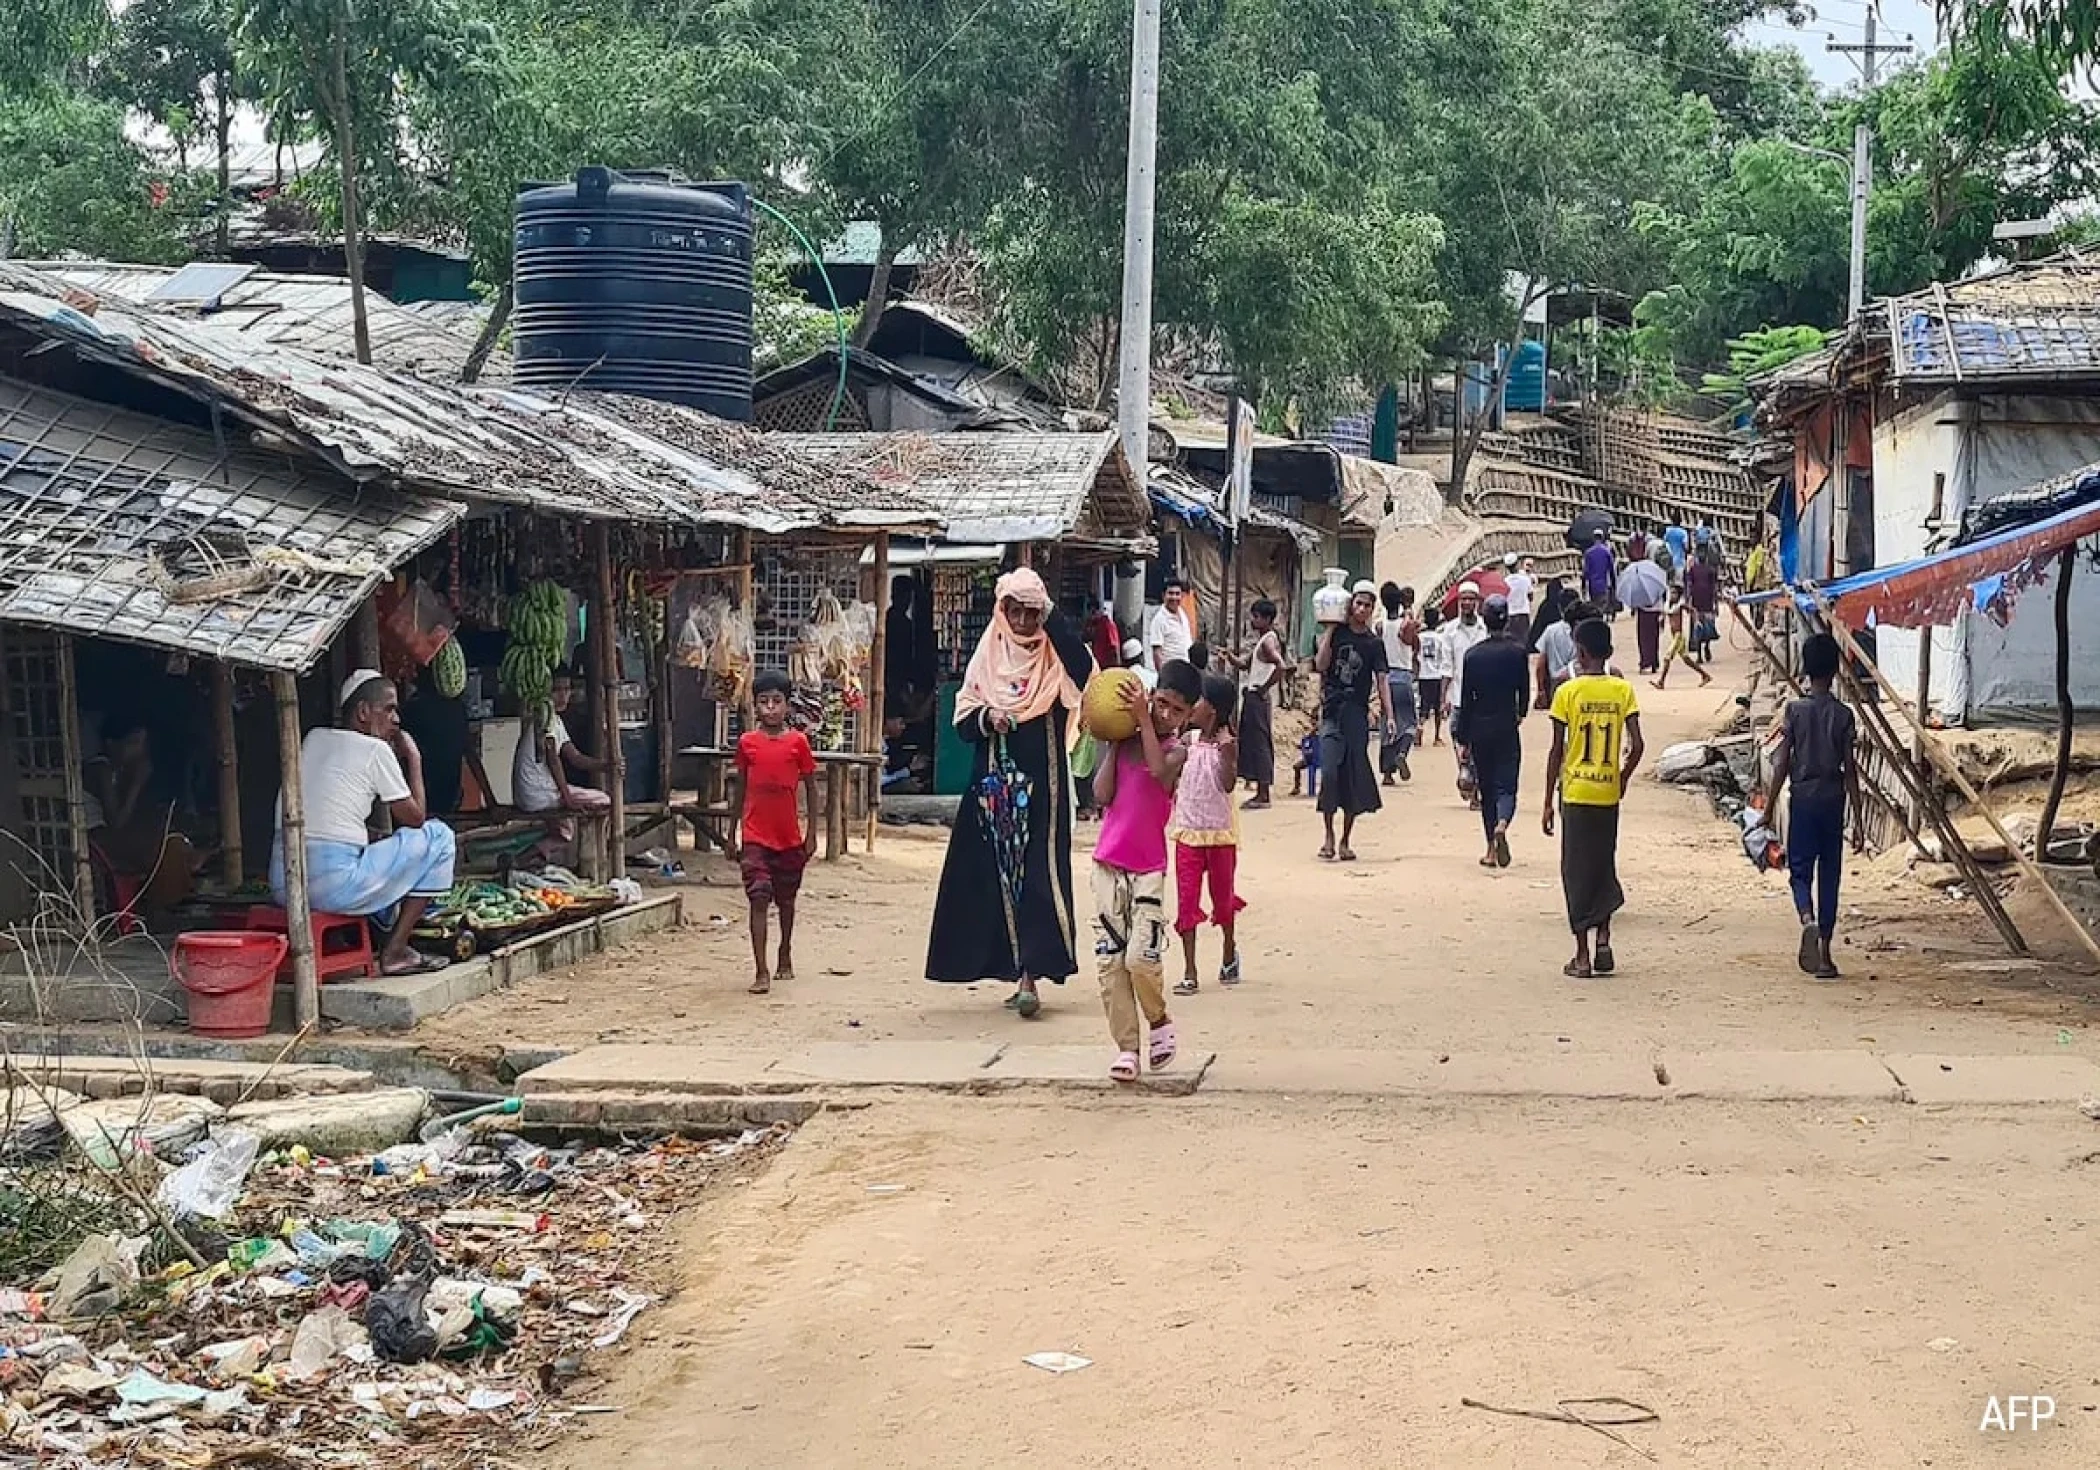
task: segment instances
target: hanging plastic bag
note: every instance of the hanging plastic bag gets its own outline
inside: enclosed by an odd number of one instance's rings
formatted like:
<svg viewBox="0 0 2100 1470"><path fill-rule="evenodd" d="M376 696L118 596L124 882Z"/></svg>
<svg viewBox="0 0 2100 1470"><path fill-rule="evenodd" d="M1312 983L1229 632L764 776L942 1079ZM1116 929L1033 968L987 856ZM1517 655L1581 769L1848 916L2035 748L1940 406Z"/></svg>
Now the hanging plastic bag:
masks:
<svg viewBox="0 0 2100 1470"><path fill-rule="evenodd" d="M708 669L715 635L706 600L696 602L689 607L676 643L674 656L679 666L699 670Z"/></svg>
<svg viewBox="0 0 2100 1470"><path fill-rule="evenodd" d="M378 593L382 665L388 669L421 668L429 664L451 636L456 620L447 602L419 579L404 583L400 579L387 584Z"/></svg>

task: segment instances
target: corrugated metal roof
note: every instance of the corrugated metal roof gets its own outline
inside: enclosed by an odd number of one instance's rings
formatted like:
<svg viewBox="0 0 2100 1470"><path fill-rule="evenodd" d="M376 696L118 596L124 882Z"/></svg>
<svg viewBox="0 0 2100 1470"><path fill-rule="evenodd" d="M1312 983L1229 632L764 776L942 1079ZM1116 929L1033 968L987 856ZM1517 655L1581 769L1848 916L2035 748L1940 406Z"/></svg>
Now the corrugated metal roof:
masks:
<svg viewBox="0 0 2100 1470"><path fill-rule="evenodd" d="M246 450L225 451L211 436L170 423L0 377L0 620L155 646L264 668L303 671L322 656L338 631L394 568L407 562L464 516L462 506L344 482L309 464Z"/></svg>
<svg viewBox="0 0 2100 1470"><path fill-rule="evenodd" d="M255 341L344 360L353 357L353 315L348 281L339 278L254 272L224 293L212 309L148 306L147 296L176 272L174 267L106 262L45 262L32 265L72 287L108 299L235 331ZM478 335L482 319L475 303L442 303L435 309L401 307L376 292L367 292L367 314L374 366L455 384ZM508 383L512 371L509 353L493 350L480 375L484 384Z"/></svg>
<svg viewBox="0 0 2100 1470"><path fill-rule="evenodd" d="M1149 507L1130 473L1113 430L1096 433L962 433L783 434L768 436L819 462L863 476L879 485L906 489L932 503L947 522L946 540L964 543L1029 542L1073 538L1083 541L1149 543Z"/></svg>
<svg viewBox="0 0 2100 1470"><path fill-rule="evenodd" d="M938 510L895 483L874 483L849 467L802 457L772 441L706 431L683 411L585 393L554 400L512 390L470 390L270 345L225 328L105 303L92 317L57 299L48 278L1 265L0 288L0 320L98 360L156 379L315 454L359 480L394 479L410 488L577 518L744 527L763 533L941 526ZM678 429L675 444L632 426L642 421ZM709 451L745 454L742 462L726 463Z"/></svg>

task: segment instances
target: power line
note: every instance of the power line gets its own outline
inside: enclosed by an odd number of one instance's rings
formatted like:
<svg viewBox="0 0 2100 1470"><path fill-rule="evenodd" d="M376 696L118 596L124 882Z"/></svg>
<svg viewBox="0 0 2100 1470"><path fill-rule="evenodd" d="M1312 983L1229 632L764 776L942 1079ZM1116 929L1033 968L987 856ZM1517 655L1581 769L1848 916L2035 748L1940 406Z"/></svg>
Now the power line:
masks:
<svg viewBox="0 0 2100 1470"><path fill-rule="evenodd" d="M818 164L819 169L832 161L843 151L868 133L884 117L891 105L908 92L947 50L994 4L996 0L981 0L980 4L963 19L955 28L897 88L872 108L862 126L833 147Z"/></svg>

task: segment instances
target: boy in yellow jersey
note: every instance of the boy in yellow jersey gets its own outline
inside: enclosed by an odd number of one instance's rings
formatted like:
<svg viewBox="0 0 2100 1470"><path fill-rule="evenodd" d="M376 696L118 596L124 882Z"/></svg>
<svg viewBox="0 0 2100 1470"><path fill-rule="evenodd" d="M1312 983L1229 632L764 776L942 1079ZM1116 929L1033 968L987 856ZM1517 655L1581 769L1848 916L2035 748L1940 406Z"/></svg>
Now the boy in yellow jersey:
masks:
<svg viewBox="0 0 2100 1470"><path fill-rule="evenodd" d="M1575 629L1576 660L1573 675L1555 691L1551 711L1553 742L1547 765L1543 827L1546 836L1554 835L1557 797L1562 833L1561 874L1569 922L1577 944L1574 958L1563 968L1566 976L1582 979L1614 973L1616 965L1611 939L1611 920L1625 900L1615 869L1619 814L1625 789L1645 751L1634 692L1630 682L1606 671L1613 650L1609 624L1591 619Z"/></svg>

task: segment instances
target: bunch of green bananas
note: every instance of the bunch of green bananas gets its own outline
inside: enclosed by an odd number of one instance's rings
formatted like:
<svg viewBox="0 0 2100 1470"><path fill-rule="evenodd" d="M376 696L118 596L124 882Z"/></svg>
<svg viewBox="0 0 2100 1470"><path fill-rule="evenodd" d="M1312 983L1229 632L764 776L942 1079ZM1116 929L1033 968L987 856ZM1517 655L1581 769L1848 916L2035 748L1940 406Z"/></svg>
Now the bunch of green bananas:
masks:
<svg viewBox="0 0 2100 1470"><path fill-rule="evenodd" d="M511 602L508 621L509 643L499 669L500 683L530 712L544 708L551 698L553 672L566 650L566 605L560 588L550 581L532 583Z"/></svg>

